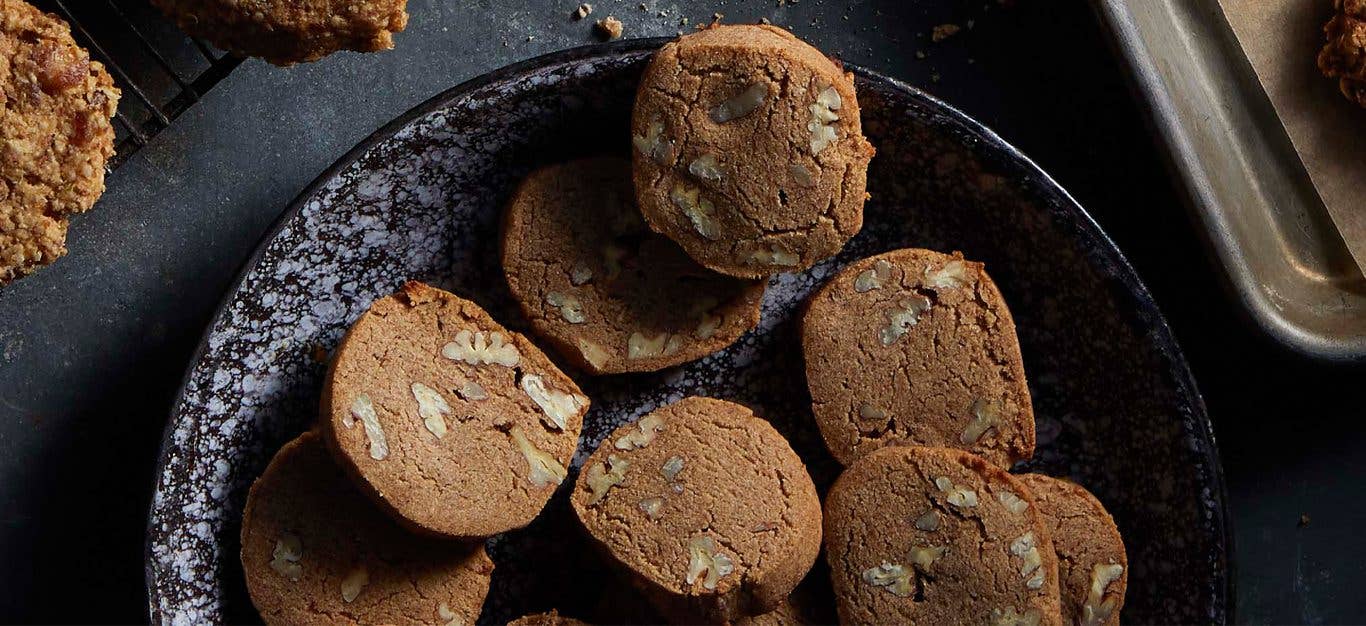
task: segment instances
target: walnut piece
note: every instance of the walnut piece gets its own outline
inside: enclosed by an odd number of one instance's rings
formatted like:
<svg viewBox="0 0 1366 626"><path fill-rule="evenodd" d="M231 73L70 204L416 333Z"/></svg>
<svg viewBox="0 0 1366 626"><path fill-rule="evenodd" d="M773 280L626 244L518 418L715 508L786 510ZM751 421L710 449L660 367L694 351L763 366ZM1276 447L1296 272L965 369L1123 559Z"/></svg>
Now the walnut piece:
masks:
<svg viewBox="0 0 1366 626"><path fill-rule="evenodd" d="M483 331L460 330L453 341L442 346L441 354L446 358L472 365L493 364L514 368L520 361L520 353L515 345L506 343L503 335L497 331L487 334Z"/></svg>
<svg viewBox="0 0 1366 626"><path fill-rule="evenodd" d="M751 252L748 258L751 263L757 263L765 265L780 266L797 266L800 262L800 257L775 245L771 245L768 250L760 248Z"/></svg>
<svg viewBox="0 0 1366 626"><path fill-rule="evenodd" d="M344 602L350 603L356 599L369 582L369 578L368 571L364 565L359 565L346 575L340 583L340 590Z"/></svg>
<svg viewBox="0 0 1366 626"><path fill-rule="evenodd" d="M695 338L703 340L711 338L717 331L723 322L722 316L704 313L698 325L692 333Z"/></svg>
<svg viewBox="0 0 1366 626"><path fill-rule="evenodd" d="M934 562L948 553L948 548L945 546L931 546L927 547L910 547L909 554L912 565L922 570L928 570Z"/></svg>
<svg viewBox="0 0 1366 626"><path fill-rule="evenodd" d="M606 463L597 463L588 468L585 481L591 496L587 504L591 506L597 504L605 498L612 487L621 484L629 467L629 463L625 460L609 454Z"/></svg>
<svg viewBox="0 0 1366 626"><path fill-rule="evenodd" d="M688 544L689 552L689 567L684 581L689 585L693 585L700 579L705 590L716 590L720 580L734 571L734 565L730 557L718 550L716 543L710 536L699 536L691 539Z"/></svg>
<svg viewBox="0 0 1366 626"><path fill-rule="evenodd" d="M638 504L641 511L645 513L646 517L651 520L656 520L660 517L665 500L660 497L643 498Z"/></svg>
<svg viewBox="0 0 1366 626"><path fill-rule="evenodd" d="M637 331L628 338L628 359L650 358L675 354L682 348L682 338L667 332L661 333L653 337L648 337Z"/></svg>
<svg viewBox="0 0 1366 626"><path fill-rule="evenodd" d="M601 369L609 361L611 357L604 347L587 339L579 338L576 342L578 349L585 360L595 368Z"/></svg>
<svg viewBox="0 0 1366 626"><path fill-rule="evenodd" d="M1038 609L1030 608L1023 613L1017 612L1015 608L1011 607L1006 609L993 609L991 626L1039 626L1042 619L1042 614Z"/></svg>
<svg viewBox="0 0 1366 626"><path fill-rule="evenodd" d="M1006 509L1015 514L1022 514L1029 508L1030 504L1013 492L1007 490L1003 490L997 493L997 498Z"/></svg>
<svg viewBox="0 0 1366 626"><path fill-rule="evenodd" d="M764 82L756 82L737 94L719 104L710 110L709 115L713 122L722 124L748 115L763 105L769 93L769 85Z"/></svg>
<svg viewBox="0 0 1366 626"><path fill-rule="evenodd" d="M946 493L946 501L951 505L962 508L970 508L978 506L979 502L977 494L975 491L962 487L956 487L948 477L940 476L935 479L935 484L938 489Z"/></svg>
<svg viewBox="0 0 1366 626"><path fill-rule="evenodd" d="M447 603L442 602L437 608L437 614L441 622L442 626L467 626L468 622L461 616L450 609Z"/></svg>
<svg viewBox="0 0 1366 626"><path fill-rule="evenodd" d="M931 303L929 299L919 294L915 294L898 301L898 307L888 312L889 324L878 333L882 345L887 346L891 345L909 332L910 328L918 323L920 315L931 308Z"/></svg>
<svg viewBox="0 0 1366 626"><path fill-rule="evenodd" d="M814 177L811 171L806 167L799 163L791 163L788 167L789 174L793 180L802 186L808 186L812 185L814 181Z"/></svg>
<svg viewBox="0 0 1366 626"><path fill-rule="evenodd" d="M379 423L377 414L370 398L365 394L360 394L353 401L350 407L349 414L343 418L343 423L349 430L354 424L356 419L361 420L369 445L369 456L375 460L383 460L388 456L389 451L385 434Z"/></svg>
<svg viewBox="0 0 1366 626"><path fill-rule="evenodd" d="M418 404L418 413L428 431L440 440L447 432L447 425L444 418L451 413L452 409L443 397L434 389L420 382L415 382L409 387Z"/></svg>
<svg viewBox="0 0 1366 626"><path fill-rule="evenodd" d="M1026 587L1036 590L1042 587L1045 577L1045 572L1042 566L1042 559L1037 547L1035 538L1031 530L1013 541L1010 546L1010 554L1021 558L1022 564L1019 570L1022 578L1026 579Z"/></svg>
<svg viewBox="0 0 1366 626"><path fill-rule="evenodd" d="M615 449L627 451L645 447L654 440L657 434L665 430L665 423L662 417L655 414L648 414L636 422L637 430L626 434L617 439L614 444Z"/></svg>
<svg viewBox="0 0 1366 626"><path fill-rule="evenodd" d="M302 546L298 537L290 533L284 533L277 539L272 554L272 558L269 564L274 571L291 581L298 582L302 575L302 566L300 562L302 557Z"/></svg>
<svg viewBox="0 0 1366 626"><path fill-rule="evenodd" d="M879 565L862 571L862 577L865 583L877 587L882 587L889 593L898 597L909 597L913 594L912 571L899 564L893 564L885 561Z"/></svg>
<svg viewBox="0 0 1366 626"><path fill-rule="evenodd" d="M1102 600L1106 587L1111 583L1120 579L1124 570L1123 566L1118 564L1097 564L1092 568L1091 579L1091 586L1083 606L1081 626L1098 626L1108 620L1114 612L1117 603L1115 595Z"/></svg>
<svg viewBox="0 0 1366 626"><path fill-rule="evenodd" d="M538 488L560 484L567 475L567 471L555 458L539 449L527 439L523 431L517 427L513 427L509 433L529 465L528 481Z"/></svg>
<svg viewBox="0 0 1366 626"><path fill-rule="evenodd" d="M890 279L892 267L890 263L883 259L879 259L874 263L873 267L857 275L854 281L854 288L856 292L863 293L881 288Z"/></svg>
<svg viewBox="0 0 1366 626"><path fill-rule="evenodd" d="M456 393L463 399L467 401L479 401L488 399L489 395L483 386L476 382L472 381L466 381L456 389Z"/></svg>
<svg viewBox="0 0 1366 626"><path fill-rule="evenodd" d="M874 405L865 402L860 404L858 415L860 419L876 421L885 420L888 415L886 411Z"/></svg>
<svg viewBox="0 0 1366 626"><path fill-rule="evenodd" d="M723 174L715 156L711 154L704 154L688 164L688 171L694 176L702 180L713 182L718 182L722 180Z"/></svg>
<svg viewBox="0 0 1366 626"><path fill-rule="evenodd" d="M839 138L834 124L841 118L834 112L841 108L843 100L833 85L824 89L817 97L815 103L809 106L811 117L808 123L808 130L810 134L810 146L813 154L818 154Z"/></svg>
<svg viewBox="0 0 1366 626"><path fill-rule="evenodd" d="M917 518L914 522L914 527L920 530L929 532L936 531L940 527L941 521L939 514L932 510Z"/></svg>
<svg viewBox="0 0 1366 626"><path fill-rule="evenodd" d="M931 288L942 289L960 288L973 282L973 277L966 262L961 259L953 259L937 270L927 266L925 270L925 284Z"/></svg>
<svg viewBox="0 0 1366 626"><path fill-rule="evenodd" d="M1000 423L1000 408L996 402L980 397L974 400L972 411L975 417L969 422L960 435L960 442L965 445L971 445L977 443L987 431Z"/></svg>
<svg viewBox="0 0 1366 626"><path fill-rule="evenodd" d="M587 403L586 399L577 395L548 388L540 376L532 374L527 374L522 377L520 384L521 388L540 409L542 413L542 421L548 426L556 430L563 430L570 418L576 415Z"/></svg>
<svg viewBox="0 0 1366 626"><path fill-rule="evenodd" d="M648 124L645 136L633 135L633 146L642 154L662 166L670 166L675 158L675 143L664 136L664 124L657 119Z"/></svg>
<svg viewBox="0 0 1366 626"><path fill-rule="evenodd" d="M671 456L661 465L661 473L668 481L673 482L684 467L684 459L679 456Z"/></svg>
<svg viewBox="0 0 1366 626"><path fill-rule="evenodd" d="M580 286L585 284L592 280L593 276L593 271L586 263L579 261L570 269L570 283L575 286Z"/></svg>
<svg viewBox="0 0 1366 626"><path fill-rule="evenodd" d="M575 296L552 291L545 294L545 299L546 303L551 306L559 309L561 317L567 322L571 324L580 324L586 321L581 302Z"/></svg>
<svg viewBox="0 0 1366 626"><path fill-rule="evenodd" d="M670 191L670 199L689 219L696 231L705 238L709 240L717 240L720 236L720 225L715 218L715 208L711 201L701 195L699 188L677 182Z"/></svg>

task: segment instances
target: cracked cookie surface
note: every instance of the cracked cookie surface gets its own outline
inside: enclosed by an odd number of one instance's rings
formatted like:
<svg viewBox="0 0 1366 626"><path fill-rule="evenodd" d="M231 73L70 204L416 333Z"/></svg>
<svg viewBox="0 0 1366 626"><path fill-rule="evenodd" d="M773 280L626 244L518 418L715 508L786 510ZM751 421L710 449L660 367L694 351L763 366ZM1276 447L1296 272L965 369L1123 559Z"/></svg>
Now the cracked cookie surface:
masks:
<svg viewBox="0 0 1366 626"><path fill-rule="evenodd" d="M1060 626L1058 566L1047 525L1027 489L1012 476L975 455L957 450L897 445L875 451L848 468L832 486L825 503L825 546L841 624L912 624L1032 626Z"/></svg>
<svg viewBox="0 0 1366 626"><path fill-rule="evenodd" d="M689 255L710 269L742 278L761 278L778 272L802 270L837 252L861 228L867 168L875 150L863 136L852 76L811 46L778 27L762 26L714 26L667 43L651 60L638 89L632 118L634 180L638 204L650 227L680 244Z"/></svg>
<svg viewBox="0 0 1366 626"><path fill-rule="evenodd" d="M571 505L588 533L605 553L636 579L652 602L669 618L686 622L727 621L776 609L808 572L818 554L821 534L820 504L812 481L798 456L773 427L739 404L693 396L654 411L612 433L586 462L571 497Z"/></svg>
<svg viewBox="0 0 1366 626"><path fill-rule="evenodd" d="M1128 564L1123 540L1113 519L1098 499L1083 487L1069 481L1038 474L1022 474L1015 477L1029 488L1051 534L1059 563L1062 614L1066 623L1082 626L1118 626L1127 588Z"/></svg>
<svg viewBox="0 0 1366 626"><path fill-rule="evenodd" d="M112 120L120 93L105 68L72 40L69 26L55 15L46 14L21 0L0 0L0 287L65 255L68 215L87 211L104 191L105 164L114 153Z"/></svg>
<svg viewBox="0 0 1366 626"><path fill-rule="evenodd" d="M802 320L802 346L814 415L830 451L844 465L875 449L894 443L961 448L971 451L1004 468L1032 456L1035 442L1034 418L1014 323L999 291L979 263L924 249L901 249L858 261L835 275L812 296Z"/></svg>
<svg viewBox="0 0 1366 626"><path fill-rule="evenodd" d="M764 284L720 275L697 264L671 241L647 229L634 203L629 161L612 157L597 157L546 167L530 174L520 185L505 210L502 233L502 267L511 290L536 333L581 368L593 374L653 371L697 359L726 347L758 324Z"/></svg>
<svg viewBox="0 0 1366 626"><path fill-rule="evenodd" d="M481 538L526 525L537 516L566 474L589 402L576 385L524 336L506 330L474 303L421 283L409 282L396 294L377 300L350 329L337 350L325 381L321 412L323 432L344 467L354 474L363 490L405 524L416 530L456 538Z"/></svg>
<svg viewBox="0 0 1366 626"><path fill-rule="evenodd" d="M206 39L216 46L241 55L260 57L273 64L285 66L317 60L341 49L368 53L393 48L392 34L403 31L407 23L406 0L151 0L187 34Z"/></svg>
<svg viewBox="0 0 1366 626"><path fill-rule="evenodd" d="M250 596L266 624L460 624L472 626L479 616L494 566L481 544L468 544L423 538L404 531L363 496L336 463L317 434L309 432L283 446L250 490L242 522L241 557Z"/></svg>

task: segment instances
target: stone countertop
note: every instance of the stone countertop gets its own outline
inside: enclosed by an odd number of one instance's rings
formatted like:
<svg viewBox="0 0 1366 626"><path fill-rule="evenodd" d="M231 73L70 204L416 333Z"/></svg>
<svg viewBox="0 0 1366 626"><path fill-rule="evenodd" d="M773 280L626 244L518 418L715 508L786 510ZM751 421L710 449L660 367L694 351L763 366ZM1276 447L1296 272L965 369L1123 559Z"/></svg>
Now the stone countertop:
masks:
<svg viewBox="0 0 1366 626"><path fill-rule="evenodd" d="M909 81L965 110L1021 148L1069 189L1113 237L1151 288L1186 352L1213 416L1229 485L1239 623L1338 623L1366 621L1366 541L1358 530L1366 525L1366 426L1366 404L1360 400L1366 367L1307 362L1270 344L1243 318L1200 240L1106 39L1084 3L922 0L597 1L590 20L570 20L576 1L410 0L411 23L392 52L369 55L345 54L286 70L249 60L108 179L108 192L92 212L73 221L66 259L0 292L0 564L0 622L133 622L145 620L142 562L144 524L161 433L184 369L224 291L269 225L300 190L354 144L400 113L456 83L518 60L593 41L591 21L612 14L623 21L626 37L671 35L722 13L726 22L773 21L839 58ZM932 27L950 22L963 30L940 43L931 42Z"/></svg>

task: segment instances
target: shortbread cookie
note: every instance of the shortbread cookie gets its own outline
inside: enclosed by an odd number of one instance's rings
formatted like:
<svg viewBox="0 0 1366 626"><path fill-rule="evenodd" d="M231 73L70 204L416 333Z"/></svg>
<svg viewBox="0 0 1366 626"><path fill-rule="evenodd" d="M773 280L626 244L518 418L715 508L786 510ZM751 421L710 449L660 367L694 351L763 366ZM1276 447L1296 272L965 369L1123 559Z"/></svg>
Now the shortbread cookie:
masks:
<svg viewBox="0 0 1366 626"><path fill-rule="evenodd" d="M307 624L474 624L480 613L494 567L481 544L467 544L420 537L404 531L363 496L329 454L320 436L310 432L283 446L250 490L241 527L241 558L250 595L266 624L296 625Z"/></svg>
<svg viewBox="0 0 1366 626"><path fill-rule="evenodd" d="M566 475L589 402L576 385L523 336L507 331L474 303L420 283L410 282L395 294L379 300L355 323L339 346L325 382L321 411L323 431L344 467L355 475L364 491L412 529L457 538L482 538L525 525L534 519Z"/></svg>
<svg viewBox="0 0 1366 626"><path fill-rule="evenodd" d="M761 278L778 272L802 270L836 253L862 226L867 167L875 151L863 136L852 76L817 50L781 28L767 25L715 26L684 36L662 47L645 70L635 101L632 122L635 189L639 205L650 227L679 243L692 258L715 271L744 278Z"/></svg>
<svg viewBox="0 0 1366 626"><path fill-rule="evenodd" d="M692 397L660 409L614 431L585 463L571 497L572 506L590 536L629 573L668 618L685 622L730 620L774 610L808 572L819 550L821 531L820 505L815 488L800 459L776 430L743 406L718 400Z"/></svg>
<svg viewBox="0 0 1366 626"><path fill-rule="evenodd" d="M559 615L557 611L553 610L546 613L528 615L509 622L507 626L588 626L588 624L579 620Z"/></svg>
<svg viewBox="0 0 1366 626"><path fill-rule="evenodd" d="M1035 442L1034 417L1014 324L1000 292L979 263L927 250L904 248L859 261L834 276L812 296L803 319L802 342L815 419L833 456L846 465L873 450L893 443L964 448L1004 468L1032 456Z"/></svg>
<svg viewBox="0 0 1366 626"><path fill-rule="evenodd" d="M21 0L0 0L0 287L65 255L68 215L87 211L103 193L106 161L114 154L114 132L111 120L116 110L119 92L104 67L73 41L68 24L57 16L44 13Z"/></svg>
<svg viewBox="0 0 1366 626"><path fill-rule="evenodd" d="M216 46L241 55L260 57L273 64L286 66L301 62L313 61L340 50L368 52L392 49L392 35L403 30L407 24L406 0L151 0L190 35L206 39Z"/></svg>
<svg viewBox="0 0 1366 626"><path fill-rule="evenodd" d="M598 157L543 168L526 177L507 206L502 236L502 263L508 283L534 330L579 367L593 374L652 371L694 360L730 345L759 321L764 284L715 274L692 261L675 243L646 229L634 202L628 161L612 157Z"/></svg>
<svg viewBox="0 0 1366 626"><path fill-rule="evenodd" d="M1127 559L1123 540L1113 519L1098 500L1086 489L1072 482L1039 474L1023 474L1015 477L1030 490L1039 509L1049 527L1059 561L1060 591L1064 623L1082 626L1118 626L1127 587Z"/></svg>
<svg viewBox="0 0 1366 626"><path fill-rule="evenodd" d="M1010 475L977 456L959 450L892 445L862 457L838 478L825 500L825 545L841 624L989 624L1061 626L1057 566L1047 522L1031 501L1028 491Z"/></svg>

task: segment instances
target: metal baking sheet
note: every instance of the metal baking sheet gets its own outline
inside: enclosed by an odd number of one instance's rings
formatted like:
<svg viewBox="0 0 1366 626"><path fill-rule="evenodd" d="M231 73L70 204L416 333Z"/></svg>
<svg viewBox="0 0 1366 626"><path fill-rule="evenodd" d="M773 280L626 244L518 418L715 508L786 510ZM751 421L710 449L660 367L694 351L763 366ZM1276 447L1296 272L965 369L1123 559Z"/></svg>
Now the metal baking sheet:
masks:
<svg viewBox="0 0 1366 626"><path fill-rule="evenodd" d="M1366 360L1366 278L1355 264L1333 224L1223 14L1217 0L1094 0L1094 5L1131 70L1137 88L1145 100L1155 129L1167 148L1178 175L1235 292L1258 325L1279 342L1309 356L1333 360Z"/></svg>

